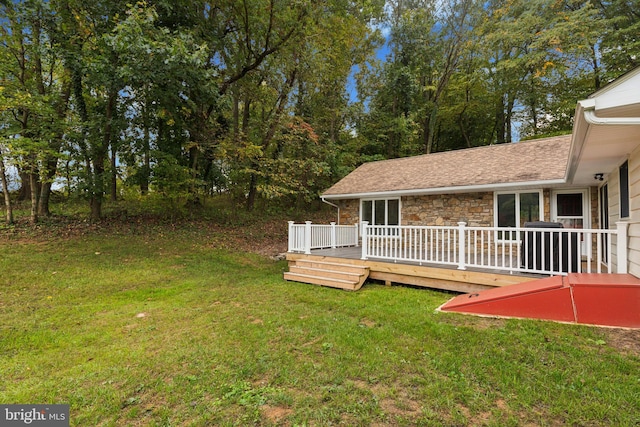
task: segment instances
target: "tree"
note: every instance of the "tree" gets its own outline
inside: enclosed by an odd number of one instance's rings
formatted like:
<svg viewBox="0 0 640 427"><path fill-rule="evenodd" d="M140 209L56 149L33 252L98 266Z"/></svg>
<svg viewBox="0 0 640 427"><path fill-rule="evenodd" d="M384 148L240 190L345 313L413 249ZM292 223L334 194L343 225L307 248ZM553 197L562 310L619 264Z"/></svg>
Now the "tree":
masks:
<svg viewBox="0 0 640 427"><path fill-rule="evenodd" d="M108 148L121 136L117 125L122 112L118 102L125 85L116 72L119 65L118 54L107 44L107 36L114 28L119 18L119 12L123 11L125 3L112 1L87 3L74 0L60 0L55 3L57 13L60 18L60 24L57 30L66 35L60 45L65 66L70 71L73 112L77 115L77 123L73 138L76 158L83 166L83 189L89 201L92 220L98 220L102 214L102 205L106 191Z"/></svg>
<svg viewBox="0 0 640 427"><path fill-rule="evenodd" d="M55 39L51 37L51 29L55 24L55 18L49 4L43 1L36 0L28 2L8 2L0 6L2 13L6 18L1 29L2 44L5 48L0 56L0 67L4 88L0 111L4 111L7 119L3 132L12 149L11 154L22 171L23 186L29 189L31 202L31 222L36 223L39 215L49 215L49 197L52 182L56 173L58 156L62 145L69 93L69 80L60 65L60 58L55 48Z"/></svg>
<svg viewBox="0 0 640 427"><path fill-rule="evenodd" d="M13 212L9 189L4 160L4 155L3 148L0 144L0 184L2 184L2 188L3 192L5 209L6 213L6 223L10 225L13 223Z"/></svg>

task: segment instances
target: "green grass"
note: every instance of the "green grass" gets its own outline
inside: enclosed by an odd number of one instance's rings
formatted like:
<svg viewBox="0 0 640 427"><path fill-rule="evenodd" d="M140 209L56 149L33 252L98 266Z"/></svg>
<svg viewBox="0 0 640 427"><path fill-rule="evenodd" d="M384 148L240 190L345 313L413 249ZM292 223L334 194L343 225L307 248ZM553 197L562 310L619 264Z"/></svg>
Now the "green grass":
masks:
<svg viewBox="0 0 640 427"><path fill-rule="evenodd" d="M286 264L220 244L219 229L156 227L137 232L93 232L65 238L3 238L0 245L0 403L70 403L72 426L119 426L284 425L431 425L435 426L606 425L630 426L640 424L640 367L638 331L622 331L536 321L486 319L434 311L452 295L429 290L368 284L355 293L282 281Z"/></svg>

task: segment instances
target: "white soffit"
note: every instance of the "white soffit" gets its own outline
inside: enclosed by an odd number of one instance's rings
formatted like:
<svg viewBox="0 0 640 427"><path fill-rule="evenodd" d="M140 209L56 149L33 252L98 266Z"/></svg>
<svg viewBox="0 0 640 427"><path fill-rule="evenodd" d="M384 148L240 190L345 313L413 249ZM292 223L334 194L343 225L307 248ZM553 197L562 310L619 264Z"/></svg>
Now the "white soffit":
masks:
<svg viewBox="0 0 640 427"><path fill-rule="evenodd" d="M640 109L640 68L637 68L579 103L577 107L573 133L574 137L573 146L576 152L572 153L574 166L570 180L574 185L598 185L600 181L594 180L594 175L598 173L608 174L614 172L620 165L640 144ZM589 124L584 117L585 110L590 110L598 118L606 122L607 118L621 119L628 118L629 124Z"/></svg>
<svg viewBox="0 0 640 427"><path fill-rule="evenodd" d="M640 125L630 126L618 126L590 125L585 137L585 141L579 161L572 182L577 185L597 185L599 182L594 179L594 175L598 173L608 174L614 171L640 143Z"/></svg>

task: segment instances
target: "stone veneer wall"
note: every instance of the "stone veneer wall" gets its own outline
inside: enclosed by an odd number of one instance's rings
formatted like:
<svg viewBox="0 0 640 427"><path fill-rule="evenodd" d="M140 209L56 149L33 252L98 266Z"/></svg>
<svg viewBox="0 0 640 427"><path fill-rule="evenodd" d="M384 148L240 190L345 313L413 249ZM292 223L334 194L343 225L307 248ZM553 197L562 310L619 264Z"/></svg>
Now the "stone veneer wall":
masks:
<svg viewBox="0 0 640 427"><path fill-rule="evenodd" d="M598 187L590 187L590 195L591 217L591 224L585 224L585 228L590 228L595 229L600 228L599 211L599 191Z"/></svg>
<svg viewBox="0 0 640 427"><path fill-rule="evenodd" d="M484 193L470 193L443 195L411 196L402 198L402 225L422 225L455 226L460 221L465 221L470 226L493 226L493 192Z"/></svg>
<svg viewBox="0 0 640 427"><path fill-rule="evenodd" d="M340 208L339 219L339 225L352 225L359 222L360 199L349 199L351 200L346 200L332 201Z"/></svg>

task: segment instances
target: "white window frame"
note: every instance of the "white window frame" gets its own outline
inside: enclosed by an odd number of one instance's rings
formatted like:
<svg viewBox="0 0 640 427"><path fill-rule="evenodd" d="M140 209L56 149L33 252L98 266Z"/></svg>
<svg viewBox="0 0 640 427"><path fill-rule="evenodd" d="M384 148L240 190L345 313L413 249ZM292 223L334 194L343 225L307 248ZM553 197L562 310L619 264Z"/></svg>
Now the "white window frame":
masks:
<svg viewBox="0 0 640 427"><path fill-rule="evenodd" d="M375 208L375 201L385 201L385 214L384 225L388 226L389 201L394 200L398 202L398 226L402 225L402 217L401 219L402 207L401 198L368 198L366 199L360 199L360 222L362 225L363 219L363 207L365 202L372 202L372 209L371 216L372 220L370 221L369 225L376 225Z"/></svg>
<svg viewBox="0 0 640 427"><path fill-rule="evenodd" d="M583 201L583 213L582 217L583 221L583 228L587 229L591 228L591 194L589 189L577 188L579 189L564 189L552 191L550 195L551 213L551 221L559 222L557 210L557 194L574 194L581 193Z"/></svg>
<svg viewBox="0 0 640 427"><path fill-rule="evenodd" d="M592 228L591 207L591 191L587 188L579 188L577 189L564 189L551 191L550 196L551 217L551 221L560 222L564 218L558 218L557 207L557 194L582 194L583 208L582 206L583 213L582 217L583 221L582 229L588 229ZM581 253L586 254L589 249L587 240L581 237Z"/></svg>
<svg viewBox="0 0 640 427"><path fill-rule="evenodd" d="M526 194L537 193L539 201L539 209L540 217L539 221L544 221L544 195L542 189L529 189L531 190L504 191L494 192L494 227L498 228L498 201L499 195L515 195L515 212L516 216L515 220L516 228L520 226L520 194ZM505 239L500 237L500 234L497 230L495 237L496 241L510 241L519 240L519 236L514 239Z"/></svg>
<svg viewBox="0 0 640 427"><path fill-rule="evenodd" d="M619 219L629 219L631 215L631 185L629 169L629 160L627 159L622 163L621 163L618 169L618 175L619 209ZM625 166L626 174L625 178L623 183L623 166ZM623 212L623 207L626 207L626 212Z"/></svg>

